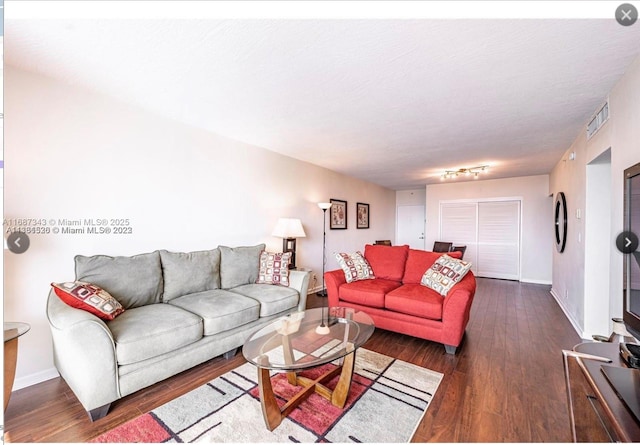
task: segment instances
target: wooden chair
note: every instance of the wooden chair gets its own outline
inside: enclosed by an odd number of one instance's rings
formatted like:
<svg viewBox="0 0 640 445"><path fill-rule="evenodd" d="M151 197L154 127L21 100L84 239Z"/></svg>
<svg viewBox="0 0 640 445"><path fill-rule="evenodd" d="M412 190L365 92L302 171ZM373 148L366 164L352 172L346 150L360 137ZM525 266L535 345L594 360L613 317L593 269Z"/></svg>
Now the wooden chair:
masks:
<svg viewBox="0 0 640 445"><path fill-rule="evenodd" d="M390 240L376 240L374 244L377 245L381 245L390 246L392 245Z"/></svg>
<svg viewBox="0 0 640 445"><path fill-rule="evenodd" d="M453 246L451 250L451 252L457 251L461 252L461 255L460 259L463 259L467 246L465 245L463 246Z"/></svg>
<svg viewBox="0 0 640 445"><path fill-rule="evenodd" d="M434 244L432 252L448 252L451 250L453 242L443 242L437 241Z"/></svg>

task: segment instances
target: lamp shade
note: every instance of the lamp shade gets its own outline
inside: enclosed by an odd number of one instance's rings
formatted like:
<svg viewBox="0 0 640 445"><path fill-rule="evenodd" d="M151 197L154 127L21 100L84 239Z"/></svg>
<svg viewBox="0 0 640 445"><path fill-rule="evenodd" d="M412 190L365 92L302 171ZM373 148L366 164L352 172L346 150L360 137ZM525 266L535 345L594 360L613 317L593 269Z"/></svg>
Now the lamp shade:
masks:
<svg viewBox="0 0 640 445"><path fill-rule="evenodd" d="M300 219L294 218L279 218L275 227L271 235L282 238L294 238L307 237L302 226Z"/></svg>
<svg viewBox="0 0 640 445"><path fill-rule="evenodd" d="M322 210L326 210L330 208L332 205L332 203L328 202L321 202L317 204Z"/></svg>

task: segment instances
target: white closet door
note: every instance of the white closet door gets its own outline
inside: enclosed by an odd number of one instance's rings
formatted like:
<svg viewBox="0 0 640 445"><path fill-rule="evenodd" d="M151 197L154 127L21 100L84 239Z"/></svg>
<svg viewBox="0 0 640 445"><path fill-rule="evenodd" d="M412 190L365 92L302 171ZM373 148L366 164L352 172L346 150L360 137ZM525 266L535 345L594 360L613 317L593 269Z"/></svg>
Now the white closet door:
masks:
<svg viewBox="0 0 640 445"><path fill-rule="evenodd" d="M472 262L472 271L477 275L477 203L473 202L463 202L459 203L445 203L441 204L441 216L440 241L452 242L454 246L467 246L463 259Z"/></svg>
<svg viewBox="0 0 640 445"><path fill-rule="evenodd" d="M520 224L520 201L497 201L493 202L478 202L478 254L477 275L484 277L519 280Z"/></svg>

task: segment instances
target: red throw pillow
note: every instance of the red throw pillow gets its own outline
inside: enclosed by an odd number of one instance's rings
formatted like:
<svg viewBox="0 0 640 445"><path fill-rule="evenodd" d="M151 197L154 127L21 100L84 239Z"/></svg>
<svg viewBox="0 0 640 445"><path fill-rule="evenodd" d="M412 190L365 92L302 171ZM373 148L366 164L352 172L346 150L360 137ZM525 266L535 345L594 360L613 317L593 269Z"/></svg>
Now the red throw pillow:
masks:
<svg viewBox="0 0 640 445"><path fill-rule="evenodd" d="M112 320L125 311L120 303L106 291L95 285L86 282L76 281L77 282L57 283L51 283L55 293L65 303L72 307L87 311L95 315L104 320Z"/></svg>
<svg viewBox="0 0 640 445"><path fill-rule="evenodd" d="M373 245L366 244L365 249L364 256L369 263L376 277L396 281L401 281L405 271L405 265L409 249L409 245L397 246Z"/></svg>
<svg viewBox="0 0 640 445"><path fill-rule="evenodd" d="M408 255L405 268L404 275L402 279L403 284L420 284L424 274L444 253L419 250L415 249L409 249ZM460 259L462 252L449 252L447 253L450 257Z"/></svg>

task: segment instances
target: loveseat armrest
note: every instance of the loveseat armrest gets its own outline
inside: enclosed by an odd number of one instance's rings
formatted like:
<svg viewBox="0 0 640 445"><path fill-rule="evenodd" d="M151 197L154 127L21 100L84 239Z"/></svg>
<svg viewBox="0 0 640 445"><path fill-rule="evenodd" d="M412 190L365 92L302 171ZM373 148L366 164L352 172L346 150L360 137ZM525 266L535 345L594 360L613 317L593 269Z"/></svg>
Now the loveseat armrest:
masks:
<svg viewBox="0 0 640 445"><path fill-rule="evenodd" d="M442 309L443 335L442 344L453 346L458 346L462 339L467 324L469 320L470 311L476 288L476 278L470 270L462 280L451 288L444 300Z"/></svg>
<svg viewBox="0 0 640 445"><path fill-rule="evenodd" d="M340 306L339 301L339 289L341 285L346 283L346 280L344 271L340 269L330 271L326 272L324 276L325 282L325 287L327 292L328 298L328 307L336 307Z"/></svg>
<svg viewBox="0 0 640 445"><path fill-rule="evenodd" d="M51 289L48 297L47 306L47 316L51 330L53 343L54 363L58 371L72 390L87 412L103 407L120 398L115 342L109 329L105 322L89 312L66 305Z"/></svg>
<svg viewBox="0 0 640 445"><path fill-rule="evenodd" d="M289 279L290 283L289 287L297 290L300 296L298 306L298 311L302 311L306 310L306 306L308 293L308 289L311 272L307 271L289 270Z"/></svg>

